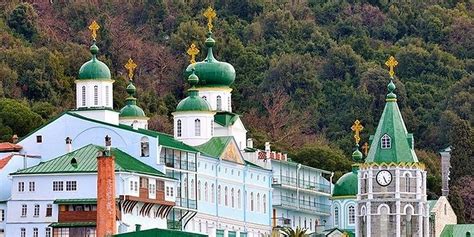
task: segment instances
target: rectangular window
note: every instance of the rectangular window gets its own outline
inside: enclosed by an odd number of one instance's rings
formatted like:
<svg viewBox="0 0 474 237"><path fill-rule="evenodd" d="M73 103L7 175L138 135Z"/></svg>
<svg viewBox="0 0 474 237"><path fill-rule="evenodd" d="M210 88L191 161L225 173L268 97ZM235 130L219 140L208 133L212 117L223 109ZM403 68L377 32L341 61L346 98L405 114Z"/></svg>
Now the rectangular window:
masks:
<svg viewBox="0 0 474 237"><path fill-rule="evenodd" d="M27 205L26 204L22 204L21 213L21 217L26 217L27 215Z"/></svg>
<svg viewBox="0 0 474 237"><path fill-rule="evenodd" d="M34 209L34 215L32 216L36 217L39 217L40 207L40 205L39 204L35 204Z"/></svg>
<svg viewBox="0 0 474 237"><path fill-rule="evenodd" d="M5 219L5 210L4 209L0 209L0 222L3 222Z"/></svg>
<svg viewBox="0 0 474 237"><path fill-rule="evenodd" d="M42 143L42 135L37 135L36 138L36 142L38 143Z"/></svg>
<svg viewBox="0 0 474 237"><path fill-rule="evenodd" d="M109 92L110 94L109 90L109 86L107 86L105 87L106 101L106 106L109 106Z"/></svg>
<svg viewBox="0 0 474 237"><path fill-rule="evenodd" d="M21 228L20 235L22 237L26 237L26 229L25 228Z"/></svg>
<svg viewBox="0 0 474 237"><path fill-rule="evenodd" d="M24 182L19 182L18 185L18 192L24 192L25 186Z"/></svg>
<svg viewBox="0 0 474 237"><path fill-rule="evenodd" d="M52 215L52 204L47 204L46 213L46 217L51 217Z"/></svg>
<svg viewBox="0 0 474 237"><path fill-rule="evenodd" d="M53 191L63 191L63 181L53 181Z"/></svg>
<svg viewBox="0 0 474 237"><path fill-rule="evenodd" d="M98 105L98 86L94 86L94 105Z"/></svg>
<svg viewBox="0 0 474 237"><path fill-rule="evenodd" d="M51 229L47 227L45 230L45 237L51 237Z"/></svg>
<svg viewBox="0 0 474 237"><path fill-rule="evenodd" d="M170 196L170 188L168 187L166 187L166 196Z"/></svg>
<svg viewBox="0 0 474 237"><path fill-rule="evenodd" d="M138 191L138 183L136 180L134 183L134 190L137 191Z"/></svg>
<svg viewBox="0 0 474 237"><path fill-rule="evenodd" d="M29 182L29 190L30 192L34 192L35 190L35 182Z"/></svg>
<svg viewBox="0 0 474 237"><path fill-rule="evenodd" d="M170 196L173 197L174 195L173 191L173 187L171 187L170 190Z"/></svg>
<svg viewBox="0 0 474 237"><path fill-rule="evenodd" d="M130 190L133 191L134 189L134 182L132 181L130 181Z"/></svg>
<svg viewBox="0 0 474 237"><path fill-rule="evenodd" d="M75 181L66 181L66 191L76 191L77 189L77 182Z"/></svg>
<svg viewBox="0 0 474 237"><path fill-rule="evenodd" d="M33 228L33 237L38 237L38 228Z"/></svg>

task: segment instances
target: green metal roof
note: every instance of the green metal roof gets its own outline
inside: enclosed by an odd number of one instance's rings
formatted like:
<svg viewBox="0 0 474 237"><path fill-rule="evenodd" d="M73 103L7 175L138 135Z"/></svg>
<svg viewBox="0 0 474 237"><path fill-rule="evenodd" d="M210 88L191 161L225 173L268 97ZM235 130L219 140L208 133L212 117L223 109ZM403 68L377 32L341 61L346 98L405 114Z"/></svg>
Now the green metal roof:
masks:
<svg viewBox="0 0 474 237"><path fill-rule="evenodd" d="M79 75L78 79L81 80L88 80L92 79L99 80L110 80L111 78L111 74L109 69L107 65L99 60L97 58L98 48L94 43L90 48L90 50L92 54L92 59L82 65L79 71Z"/></svg>
<svg viewBox="0 0 474 237"><path fill-rule="evenodd" d="M343 196L354 197L357 195L358 191L358 180L357 176L358 168L356 165L353 165L352 171L341 176L334 186L333 191L333 197Z"/></svg>
<svg viewBox="0 0 474 237"><path fill-rule="evenodd" d="M126 233L119 234L113 235L116 237L207 237L208 235L196 233L187 232L176 230L166 229L162 229L154 228L156 229L151 229L145 230Z"/></svg>
<svg viewBox="0 0 474 237"><path fill-rule="evenodd" d="M95 198L85 198L81 199L57 199L52 203L57 204L67 205L74 204L95 204L97 203L97 199Z"/></svg>
<svg viewBox="0 0 474 237"><path fill-rule="evenodd" d="M234 82L236 74L234 67L230 64L225 62L221 62L216 59L213 54L213 47L215 44L214 38L213 40L210 33L205 43L208 49L207 56L203 61L191 64L187 67L185 73L188 77L194 69L196 74L199 78L199 82L198 86L215 87L229 87Z"/></svg>
<svg viewBox="0 0 474 237"><path fill-rule="evenodd" d="M12 173L12 175L25 174L41 174L64 173L93 173L97 172L97 156L99 152L104 151L104 147L90 144L71 152L53 159L45 162L41 162L37 165ZM156 169L145 164L117 148L111 148L112 155L115 157L115 172L134 172L148 175L165 177L165 175Z"/></svg>
<svg viewBox="0 0 474 237"><path fill-rule="evenodd" d="M396 100L396 96L393 92L395 85L391 82L389 86L390 93L387 95L385 107L377 128L374 136L371 137L371 144L369 152L366 158L366 163L383 163L381 162L389 163L393 162L397 163L404 162L419 162L412 146L413 140L413 135L408 133L398 106ZM389 136L391 141L391 148L382 149L381 144L381 139L386 134Z"/></svg>
<svg viewBox="0 0 474 237"><path fill-rule="evenodd" d="M189 96L179 102L176 109L177 112L186 111L211 111L211 107L207 101L198 95L198 91L194 89L190 89L189 92Z"/></svg>
<svg viewBox="0 0 474 237"><path fill-rule="evenodd" d="M130 97L126 99L126 104L120 111L119 117L122 118L130 117L131 118L147 118L144 111L140 107L136 105L136 98Z"/></svg>
<svg viewBox="0 0 474 237"><path fill-rule="evenodd" d="M239 117L239 115L231 112L223 111L221 112L217 112L215 116L214 117L214 121L218 124L222 126L227 127L230 125L233 125L237 120Z"/></svg>
<svg viewBox="0 0 474 237"><path fill-rule="evenodd" d="M94 227L96 226L96 222L66 222L64 223L53 223L48 226L55 228L73 227Z"/></svg>
<svg viewBox="0 0 474 237"><path fill-rule="evenodd" d="M438 200L428 200L429 210L429 212L431 212Z"/></svg>
<svg viewBox="0 0 474 237"><path fill-rule="evenodd" d="M474 236L474 224L449 224L447 225L446 225L441 233L440 237L461 237ZM469 234L469 235L466 234L470 233Z"/></svg>
<svg viewBox="0 0 474 237"><path fill-rule="evenodd" d="M130 126L122 124L116 125L97 120L91 119L80 115L70 111L67 111L62 113L56 117L52 119L45 124L32 131L28 134L20 139L20 141L33 134L66 114L80 119L100 124L117 128L123 129L128 131L158 138L159 140L159 144L165 147L186 151L191 152L198 152L196 149L180 141L173 139L175 138L171 135L151 130L145 129L135 129Z"/></svg>
<svg viewBox="0 0 474 237"><path fill-rule="evenodd" d="M198 146L195 146L195 148L205 155L216 158L219 158L222 154L226 148L229 143L233 140L233 136L223 136L221 137L214 137L212 138L207 142Z"/></svg>

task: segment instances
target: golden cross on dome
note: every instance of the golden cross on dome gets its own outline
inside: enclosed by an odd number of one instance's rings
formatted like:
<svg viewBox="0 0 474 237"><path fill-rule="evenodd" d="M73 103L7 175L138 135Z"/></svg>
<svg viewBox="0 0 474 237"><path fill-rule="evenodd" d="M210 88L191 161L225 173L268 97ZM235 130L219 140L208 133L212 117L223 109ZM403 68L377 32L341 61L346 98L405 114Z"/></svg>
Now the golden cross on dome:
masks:
<svg viewBox="0 0 474 237"><path fill-rule="evenodd" d="M389 66L389 74L392 78L394 76L395 72L394 73L394 69L398 64L398 63L394 57L392 56L390 56L388 60L388 61L385 62L385 64L388 68Z"/></svg>
<svg viewBox="0 0 474 237"><path fill-rule="evenodd" d="M190 47L187 51L187 54L191 56L190 63L192 64L196 63L195 58L196 55L200 52L199 50L193 42Z"/></svg>
<svg viewBox="0 0 474 237"><path fill-rule="evenodd" d="M367 142L366 141L362 147L363 151L365 156L367 156L369 148L369 146Z"/></svg>
<svg viewBox="0 0 474 237"><path fill-rule="evenodd" d="M134 71L137 66L137 65L130 57L127 63L126 63L124 67L128 70L129 81L130 79L131 81L134 74Z"/></svg>
<svg viewBox="0 0 474 237"><path fill-rule="evenodd" d="M364 127L361 125L359 120L355 120L354 124L351 126L351 130L355 132L354 139L355 137L356 144L359 144L360 140L360 131L362 131Z"/></svg>
<svg viewBox="0 0 474 237"><path fill-rule="evenodd" d="M205 16L203 17L206 17L208 21L207 26L208 24L208 30L211 31L213 27L212 23L213 19L217 17L216 11L211 7L209 6L206 10L203 15Z"/></svg>
<svg viewBox="0 0 474 237"><path fill-rule="evenodd" d="M92 34L93 41L94 40L96 40L97 34L97 30L101 28L100 27L96 21L94 20L88 28L91 30Z"/></svg>

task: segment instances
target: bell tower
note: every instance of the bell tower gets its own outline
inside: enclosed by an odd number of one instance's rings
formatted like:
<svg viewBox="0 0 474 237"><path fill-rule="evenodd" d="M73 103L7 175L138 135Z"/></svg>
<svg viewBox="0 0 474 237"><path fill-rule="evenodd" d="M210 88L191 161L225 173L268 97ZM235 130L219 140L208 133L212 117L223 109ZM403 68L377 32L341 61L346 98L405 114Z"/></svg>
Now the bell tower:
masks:
<svg viewBox="0 0 474 237"><path fill-rule="evenodd" d="M424 164L419 162L414 149L414 139L412 134L408 133L397 103L397 97L394 91L396 87L393 81L394 77L394 69L398 63L393 56L386 63L390 70L389 74L391 79L388 85L388 92L385 107L374 135L370 137L370 149L364 163L360 165L358 176L357 211L356 229L357 236L397 237L408 236L418 237L429 236L429 211L426 192L426 173Z"/></svg>

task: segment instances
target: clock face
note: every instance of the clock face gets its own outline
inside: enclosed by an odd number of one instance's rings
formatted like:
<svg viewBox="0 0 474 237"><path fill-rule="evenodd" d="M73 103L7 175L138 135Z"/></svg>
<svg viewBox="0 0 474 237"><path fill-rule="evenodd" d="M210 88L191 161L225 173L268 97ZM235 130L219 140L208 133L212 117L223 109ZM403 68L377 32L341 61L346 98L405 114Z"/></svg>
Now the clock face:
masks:
<svg viewBox="0 0 474 237"><path fill-rule="evenodd" d="M382 170L377 173L376 178L377 183L382 186L387 186L391 183L392 179L392 177L391 173L387 170Z"/></svg>

